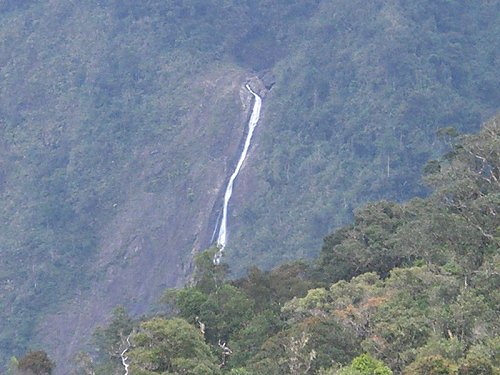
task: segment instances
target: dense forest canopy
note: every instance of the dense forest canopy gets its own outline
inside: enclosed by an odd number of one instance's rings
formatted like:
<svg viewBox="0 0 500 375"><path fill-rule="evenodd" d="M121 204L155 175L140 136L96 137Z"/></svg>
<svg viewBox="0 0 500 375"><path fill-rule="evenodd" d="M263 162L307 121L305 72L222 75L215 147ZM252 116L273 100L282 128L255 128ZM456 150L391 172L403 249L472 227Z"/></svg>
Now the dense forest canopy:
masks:
<svg viewBox="0 0 500 375"><path fill-rule="evenodd" d="M310 289L312 281L332 283L375 270L384 279L392 270L422 260L418 227L428 234L436 226L451 230L440 238L427 238L430 263L450 267L471 279L477 270L466 271L491 256L492 218L488 213L497 198L476 186L471 217L462 205L471 187L453 182L464 195L450 198L434 173L445 171L442 161L427 165L428 182L456 212L449 216L436 212L417 198L406 210L398 203L378 203L359 209L368 202L381 199L402 202L430 191L420 180L425 163L452 149L455 139L449 126L462 133L477 132L481 123L499 110L500 3L496 1L402 0L326 0L288 1L206 0L82 1L0 0L0 256L0 364L6 364L12 354L21 357L30 349L46 348L59 364L70 361L84 334L108 314L111 305L122 303L134 314L143 314L164 288L178 286L189 279L193 254L210 245L210 238L219 210L222 190L238 148L249 103L240 89L249 78L266 86L263 114L250 155L237 184L230 215L230 240L226 253L233 277L242 277L250 266L267 271L286 260L320 257L310 276L303 280L301 265L277 269L296 275L293 292L261 292L280 304ZM281 320L273 320L256 299L256 331L282 332ZM456 241L479 251L449 263L451 249ZM280 277L254 269L253 275L272 285L279 284ZM427 213L435 218L413 227L407 220ZM354 220L354 225L328 235L321 250L321 239L329 232ZM345 364L353 357L349 346L340 362ZM394 369L393 359L379 358Z"/></svg>
<svg viewBox="0 0 500 375"><path fill-rule="evenodd" d="M158 316L131 322L123 309L116 309L112 325L98 330L95 341L99 351L84 354L80 363L81 371L93 353L100 353L92 370L97 374L119 373L121 366L118 359L125 347L132 373L148 375L171 373L202 374L367 374L410 374L414 375L443 374L496 374L500 371L498 310L500 277L499 268L500 227L498 217L500 206L500 115L483 126L479 134L455 140L452 150L439 160L429 163L425 180L434 189L430 197L400 204L383 201L372 203L357 211L352 225L339 229L325 238L320 258L308 263L289 263L267 272L254 267L241 279L227 281L227 266L217 266L212 263L214 248L198 255L196 272L192 284L181 289L168 290L163 298L167 308Z"/></svg>
<svg viewBox="0 0 500 375"><path fill-rule="evenodd" d="M273 69L277 82L268 99L260 143L261 152L253 159L258 173L251 193L238 208L234 245L228 252L232 264L241 264L242 260L264 266L276 263L280 259L311 255L314 247L319 249L323 235L333 228L350 220L354 208L371 200L383 198L401 200L424 195L426 190L419 180L422 168L428 159L437 157L447 147L436 134L440 128L452 126L461 131L476 131L481 122L498 110L499 97L498 64L499 3L444 1L324 1L306 24L300 23L298 31L303 37L291 46L289 57L278 62ZM248 227L253 236L247 237Z"/></svg>

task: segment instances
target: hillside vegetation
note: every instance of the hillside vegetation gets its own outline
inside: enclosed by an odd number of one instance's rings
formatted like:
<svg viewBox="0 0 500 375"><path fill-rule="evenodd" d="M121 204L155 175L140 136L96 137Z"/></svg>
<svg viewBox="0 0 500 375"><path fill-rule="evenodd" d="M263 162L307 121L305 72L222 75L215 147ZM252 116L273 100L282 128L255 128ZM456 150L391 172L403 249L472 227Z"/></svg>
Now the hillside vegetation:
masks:
<svg viewBox="0 0 500 375"><path fill-rule="evenodd" d="M123 309L116 309L112 324L98 331L94 339L99 350L79 356L79 370L105 374L120 373L119 354L126 348L132 374L140 375L167 374L321 374L325 375L428 374L492 375L500 372L498 308L500 301L499 287L500 208L500 115L483 126L478 135L465 137L454 143L453 150L437 161L428 164L425 180L433 189L431 196L401 204L385 201L371 203L356 212L353 224L337 230L325 238L320 257L310 263L289 263L267 272L253 268L243 278L232 281L225 279L228 267L212 265L213 249L198 255L194 283L181 289L167 291L164 298L168 308L154 318L131 321ZM95 367L90 366L92 353L99 353ZM130 337L130 348L126 342L126 337Z"/></svg>
<svg viewBox="0 0 500 375"><path fill-rule="evenodd" d="M108 315L113 306L123 303L133 315L144 314L165 288L184 285L193 270L193 254L208 247L220 208L224 185L236 160L251 99L242 87L249 79L260 88L266 85L263 114L249 157L236 184L230 212L227 260L235 278L255 264L266 271L286 260L317 257L324 235L353 219L355 208L375 199L405 200L415 196L425 197L427 190L419 181L424 163L449 147L445 128L452 126L462 132L477 131L481 122L498 111L499 95L500 5L499 1L399 0L222 1L214 0L77 1L6 0L0 2L0 256L0 363L5 364L11 355L21 356L29 348L44 347L58 364L59 373L88 339L89 332ZM388 254L386 268L400 265L398 256ZM334 267L322 253L323 268ZM366 271L370 261L364 258L359 270ZM345 275L357 267L346 261ZM360 244L349 244L354 252Z"/></svg>
<svg viewBox="0 0 500 375"><path fill-rule="evenodd" d="M229 263L238 269L246 263L267 267L282 260L314 255L327 231L351 220L353 208L375 199L403 200L426 194L426 189L419 181L424 163L444 152L446 146L437 134L440 128L452 126L463 132L477 131L480 123L497 112L500 101L499 63L500 35L500 3L476 1L341 1L322 1L311 17L288 31L292 40L288 57L274 64L276 84L265 102L265 113L256 151L250 160L247 178L240 183L252 187L240 194L233 221L235 226L228 249Z"/></svg>

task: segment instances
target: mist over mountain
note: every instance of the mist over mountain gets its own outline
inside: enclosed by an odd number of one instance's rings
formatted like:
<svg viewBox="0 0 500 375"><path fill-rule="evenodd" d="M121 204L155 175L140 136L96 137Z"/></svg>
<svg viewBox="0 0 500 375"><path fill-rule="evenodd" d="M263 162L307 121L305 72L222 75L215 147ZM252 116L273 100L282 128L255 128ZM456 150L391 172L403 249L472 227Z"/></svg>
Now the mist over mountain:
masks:
<svg viewBox="0 0 500 375"><path fill-rule="evenodd" d="M96 325L107 319L113 307L121 303L134 315L145 313L167 287L181 286L191 277L193 255L210 246L226 183L238 157L252 98L243 85L249 81L264 99L262 115L248 158L236 183L229 215L229 239L224 260L238 276L253 264L268 269L287 260L317 256L323 236L352 219L353 210L368 201L384 198L399 201L428 194L420 181L423 165L449 148L444 128L452 127L461 132L477 131L482 122L499 110L500 5L499 1L391 0L224 1L220 0L69 1L0 1L0 257L0 363L31 348L45 347L62 371L89 338Z"/></svg>

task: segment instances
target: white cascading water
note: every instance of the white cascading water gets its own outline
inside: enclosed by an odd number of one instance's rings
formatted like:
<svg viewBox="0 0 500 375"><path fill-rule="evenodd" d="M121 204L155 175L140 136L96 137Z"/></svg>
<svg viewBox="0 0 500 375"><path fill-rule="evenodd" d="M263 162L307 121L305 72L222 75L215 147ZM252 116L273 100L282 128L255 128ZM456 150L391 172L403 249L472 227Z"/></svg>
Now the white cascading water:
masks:
<svg viewBox="0 0 500 375"><path fill-rule="evenodd" d="M213 260L214 264L219 264L225 247L227 242L227 222L228 204L232 194L234 182L239 173L247 154L255 128L259 120L262 101L261 97L254 92L248 84L245 85L246 89L253 95L255 100L248 126L248 132L243 149L235 169L229 180L225 191L222 215L217 241L217 245L219 250L215 255Z"/></svg>
<svg viewBox="0 0 500 375"><path fill-rule="evenodd" d="M129 365L127 362L128 358L126 355L126 354L129 349L131 345L129 339L130 341L130 336L129 334L126 340L127 345L125 349L121 352L120 358L125 371L124 375L129 375L129 369L128 371Z"/></svg>

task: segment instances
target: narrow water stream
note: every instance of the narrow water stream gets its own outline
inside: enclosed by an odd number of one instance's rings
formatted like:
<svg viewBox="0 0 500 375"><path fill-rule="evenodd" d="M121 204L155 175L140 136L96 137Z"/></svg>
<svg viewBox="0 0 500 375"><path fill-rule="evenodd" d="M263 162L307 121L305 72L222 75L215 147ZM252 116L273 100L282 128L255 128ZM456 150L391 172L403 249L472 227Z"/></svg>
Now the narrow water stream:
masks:
<svg viewBox="0 0 500 375"><path fill-rule="evenodd" d="M238 175L245 160L250 146L253 134L259 120L262 101L261 97L254 92L248 84L246 84L246 88L254 97L254 103L250 119L248 123L248 132L243 149L235 169L229 180L225 191L224 198L222 217L219 228L219 231L217 239L217 245L219 250L214 257L214 264L219 264L221 260L227 241L227 227L228 205L232 194L234 181Z"/></svg>
<svg viewBox="0 0 500 375"><path fill-rule="evenodd" d="M128 362L127 364L128 356L125 356L131 345L129 339L130 341L130 335L129 335L126 340L127 345L125 349L121 352L120 358L125 371L124 375L129 375L129 369L128 371L129 366Z"/></svg>
<svg viewBox="0 0 500 375"><path fill-rule="evenodd" d="M246 158L251 142L253 134L259 120L262 101L261 97L254 92L248 84L244 86L254 97L254 103L250 119L248 123L248 133L246 137L243 149L235 169L230 178L225 191L221 222L220 223L217 239L217 246L219 250L215 255L213 260L214 264L220 264L227 241L227 227L228 205L232 194L234 182L239 173ZM129 366L127 353L131 346L129 339L130 339L130 334L126 340L126 346L120 355L121 362L125 372L124 375L129 375ZM229 348L225 347L225 342L221 347L225 350L224 353L228 350L231 352ZM214 233L214 235L217 229L216 226Z"/></svg>

